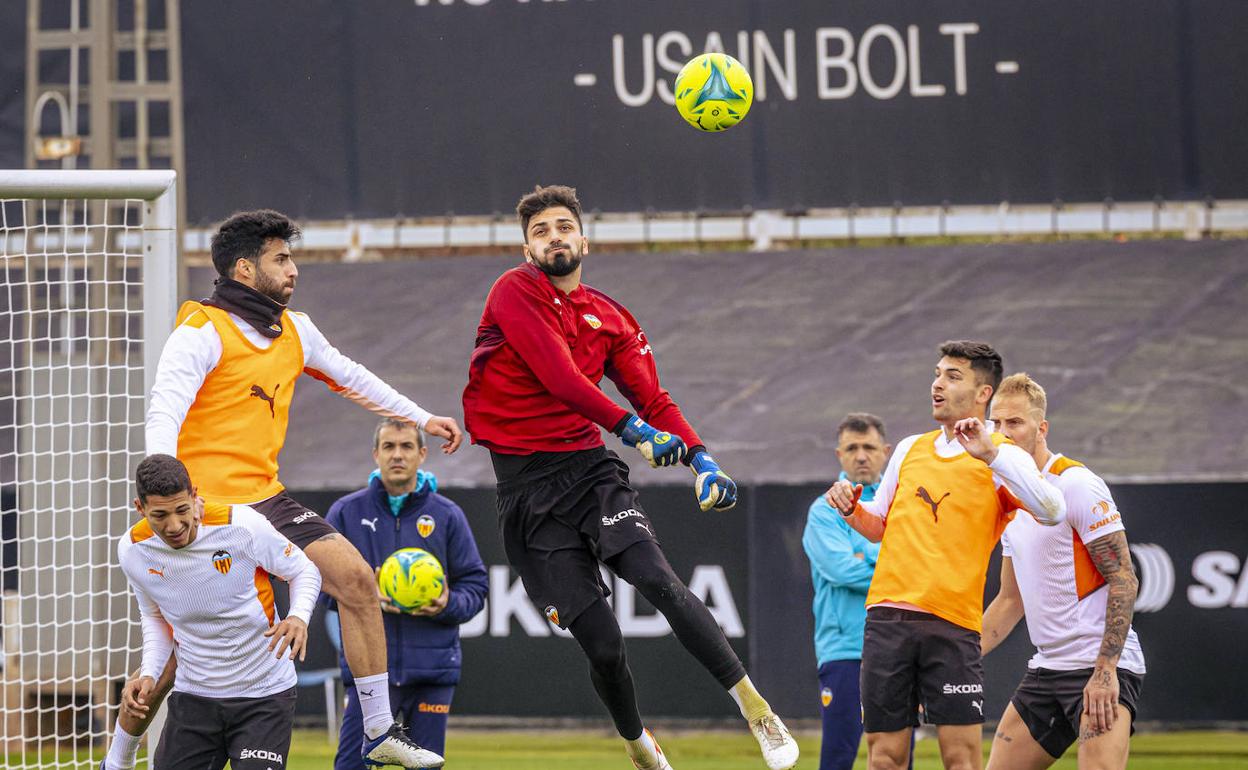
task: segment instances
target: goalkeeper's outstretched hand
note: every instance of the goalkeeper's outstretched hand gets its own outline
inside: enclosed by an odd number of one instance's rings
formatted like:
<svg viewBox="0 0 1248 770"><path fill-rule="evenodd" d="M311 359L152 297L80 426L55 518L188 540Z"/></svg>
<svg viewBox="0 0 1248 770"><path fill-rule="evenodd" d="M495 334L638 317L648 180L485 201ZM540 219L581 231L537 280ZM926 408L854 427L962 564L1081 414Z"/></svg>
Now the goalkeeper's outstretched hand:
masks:
<svg viewBox="0 0 1248 770"><path fill-rule="evenodd" d="M715 510L726 511L735 506L737 499L737 488L735 482L721 470L712 457L707 452L699 452L693 457L690 466L696 477L695 484L695 491L701 511Z"/></svg>
<svg viewBox="0 0 1248 770"><path fill-rule="evenodd" d="M637 416L629 415L620 431L619 435L624 444L638 449L652 467L659 467L675 465L683 460L688 448L680 436L656 429Z"/></svg>

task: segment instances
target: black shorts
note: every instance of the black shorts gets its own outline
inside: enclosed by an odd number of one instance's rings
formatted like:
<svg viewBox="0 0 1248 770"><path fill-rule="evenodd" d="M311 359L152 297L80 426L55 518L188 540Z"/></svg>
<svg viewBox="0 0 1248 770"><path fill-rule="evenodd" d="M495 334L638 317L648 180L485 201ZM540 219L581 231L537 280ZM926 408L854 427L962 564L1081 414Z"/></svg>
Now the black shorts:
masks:
<svg viewBox="0 0 1248 770"><path fill-rule="evenodd" d="M564 628L594 602L609 595L598 564L641 541L658 542L651 522L639 505L637 492L629 485L628 466L615 453L602 447L552 455L549 461L499 480L497 495L500 532L508 560L519 575L530 598L552 623Z"/></svg>
<svg viewBox="0 0 1248 770"><path fill-rule="evenodd" d="M292 543L301 549L327 535L338 533L319 514L299 503L284 490L276 495L261 502L249 506L264 515L277 530Z"/></svg>
<svg viewBox="0 0 1248 770"><path fill-rule="evenodd" d="M1083 691L1093 673L1092 668L1066 671L1042 669L1029 669L1010 700L1034 739L1051 756L1059 758L1077 741L1083 706ZM1119 701L1130 711L1133 735L1136 707L1142 687L1143 676L1118 667Z"/></svg>
<svg viewBox="0 0 1248 770"><path fill-rule="evenodd" d="M967 725L983 723L983 671L980 636L977 632L958 626L932 614L887 607L873 607L868 610L865 627L860 689L863 701L864 728L866 732L892 732L919 725L918 706L924 707L924 722L937 725Z"/></svg>
<svg viewBox="0 0 1248 770"><path fill-rule="evenodd" d="M280 770L287 765L296 700L295 687L273 695L256 698L211 698L175 691L168 697L166 722L153 763L153 770L205 770L222 767L227 757L233 770Z"/></svg>

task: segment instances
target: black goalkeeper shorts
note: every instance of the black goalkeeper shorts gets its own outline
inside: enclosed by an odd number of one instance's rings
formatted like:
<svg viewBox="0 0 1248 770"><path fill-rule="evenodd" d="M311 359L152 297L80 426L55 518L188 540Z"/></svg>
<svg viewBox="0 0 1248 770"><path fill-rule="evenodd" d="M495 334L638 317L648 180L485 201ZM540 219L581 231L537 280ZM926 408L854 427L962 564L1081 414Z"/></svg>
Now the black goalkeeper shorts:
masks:
<svg viewBox="0 0 1248 770"><path fill-rule="evenodd" d="M599 448L549 455L549 460L518 473L501 476L496 492L500 531L508 561L519 575L532 602L554 623L563 629L594 602L610 594L601 574L599 564L640 541L658 542L651 521L639 505L637 492L629 485L628 465L609 449Z"/></svg>

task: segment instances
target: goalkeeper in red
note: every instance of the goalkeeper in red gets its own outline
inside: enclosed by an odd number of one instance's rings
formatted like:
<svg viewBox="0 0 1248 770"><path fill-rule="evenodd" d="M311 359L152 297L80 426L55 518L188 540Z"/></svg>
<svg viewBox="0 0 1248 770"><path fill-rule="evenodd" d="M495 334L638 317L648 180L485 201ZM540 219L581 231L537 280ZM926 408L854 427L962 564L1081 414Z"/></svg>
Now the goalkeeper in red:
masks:
<svg viewBox="0 0 1248 770"><path fill-rule="evenodd" d="M570 631L589 659L592 683L615 723L635 767L647 770L672 768L640 717L621 633L599 573L600 562L631 584L664 615L681 643L734 698L773 770L793 767L799 756L796 742L751 683L742 664L704 604L676 576L661 549L653 525L629 482L627 464L603 445L600 425L640 452L653 467L685 464L695 475L695 493L701 510L728 510L736 504L736 485L718 466L666 390L660 386L651 347L630 312L605 294L581 283L582 261L588 251L575 190L564 186L539 187L521 199L516 210L523 230L525 263L505 272L490 289L480 323L463 400L466 427L474 442L489 448L496 477L500 529L507 556L529 595L551 622ZM632 415L598 389L605 374L636 409Z"/></svg>

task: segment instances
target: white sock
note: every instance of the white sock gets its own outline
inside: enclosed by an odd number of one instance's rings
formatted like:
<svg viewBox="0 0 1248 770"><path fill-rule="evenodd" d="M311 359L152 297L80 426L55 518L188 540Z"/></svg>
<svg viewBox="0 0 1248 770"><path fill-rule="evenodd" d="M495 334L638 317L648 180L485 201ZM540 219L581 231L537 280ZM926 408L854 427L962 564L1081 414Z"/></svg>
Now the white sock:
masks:
<svg viewBox="0 0 1248 770"><path fill-rule="evenodd" d="M626 739L627 752L631 758L648 765L654 763L657 757L657 748L653 738L649 731L643 729L642 734L636 739L630 740Z"/></svg>
<svg viewBox="0 0 1248 770"><path fill-rule="evenodd" d="M387 732L394 721L390 705L388 685L388 672L355 679L355 686L362 710L364 731L366 736L371 740Z"/></svg>
<svg viewBox="0 0 1248 770"><path fill-rule="evenodd" d="M125 731L118 720L108 754L105 759L105 767L109 770L131 770L135 766L138 749L143 736L134 736Z"/></svg>
<svg viewBox="0 0 1248 770"><path fill-rule="evenodd" d="M770 705L758 692L747 675L727 691L737 704L742 715L748 722L752 723L758 719L771 713Z"/></svg>

